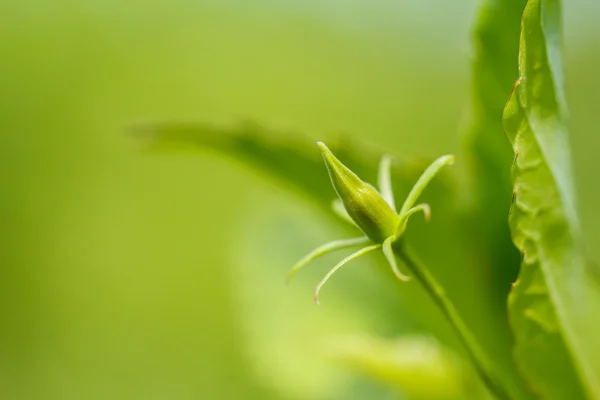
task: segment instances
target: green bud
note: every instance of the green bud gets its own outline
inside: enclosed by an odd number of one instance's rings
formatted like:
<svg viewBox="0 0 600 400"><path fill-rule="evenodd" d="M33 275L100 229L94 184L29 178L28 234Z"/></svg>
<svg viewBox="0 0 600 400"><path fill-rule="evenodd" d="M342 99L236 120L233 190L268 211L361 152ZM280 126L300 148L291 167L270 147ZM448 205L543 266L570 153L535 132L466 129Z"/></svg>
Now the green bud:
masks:
<svg viewBox="0 0 600 400"><path fill-rule="evenodd" d="M389 237L394 234L400 221L399 217L374 187L362 181L358 176L339 161L323 142L317 142L324 160L333 186L349 215L358 226L373 242L381 244Z"/></svg>
<svg viewBox="0 0 600 400"><path fill-rule="evenodd" d="M372 186L364 182L336 158L323 142L317 142L324 160L333 186L341 201L341 205L334 201L334 210L344 218L355 224L365 233L366 237L347 239L330 242L318 248L300 260L290 271L289 278L305 265L317 258L334 251L359 245L366 246L347 257L333 267L318 285L313 298L317 304L319 291L332 275L349 262L375 250L381 249L386 257L395 275L402 281L406 281L410 279L398 269L394 245L404 234L408 219L417 212L423 212L428 221L430 214L430 207L426 204L413 205L428 184L444 166L451 164L454 160L453 156L442 156L431 164L421 176L407 197L399 214L395 213L395 205L390 176L391 160L388 156L384 156L380 164L379 175L379 186L381 190L381 194Z"/></svg>

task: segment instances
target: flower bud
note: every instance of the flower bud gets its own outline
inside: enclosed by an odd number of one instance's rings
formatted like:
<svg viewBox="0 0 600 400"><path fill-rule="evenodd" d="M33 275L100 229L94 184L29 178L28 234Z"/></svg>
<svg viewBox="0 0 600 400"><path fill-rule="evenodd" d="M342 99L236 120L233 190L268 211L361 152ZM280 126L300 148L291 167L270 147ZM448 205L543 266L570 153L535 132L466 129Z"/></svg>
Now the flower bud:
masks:
<svg viewBox="0 0 600 400"><path fill-rule="evenodd" d="M394 235L396 228L400 221L399 217L374 187L364 182L354 173L340 162L327 147L323 142L317 142L324 160L333 186L350 217L369 238L376 243L382 243L387 238Z"/></svg>

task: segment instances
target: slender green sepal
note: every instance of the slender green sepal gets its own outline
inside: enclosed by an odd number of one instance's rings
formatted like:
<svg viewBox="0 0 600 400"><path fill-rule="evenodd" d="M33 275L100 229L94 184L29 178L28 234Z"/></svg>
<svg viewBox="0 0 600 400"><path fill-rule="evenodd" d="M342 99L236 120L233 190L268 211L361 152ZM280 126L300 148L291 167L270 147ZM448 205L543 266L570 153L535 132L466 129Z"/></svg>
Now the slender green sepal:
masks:
<svg viewBox="0 0 600 400"><path fill-rule="evenodd" d="M433 162L425 171L418 180L411 190L404 203L399 213L400 216L406 214L414 205L423 191L429 183L440 171L444 166L451 165L455 162L455 156L451 155L444 155Z"/></svg>
<svg viewBox="0 0 600 400"><path fill-rule="evenodd" d="M391 166L392 160L389 155L384 155L380 162L378 173L378 181L379 191L381 195L391 208L396 212L396 208L394 196L392 188L391 175Z"/></svg>
<svg viewBox="0 0 600 400"><path fill-rule="evenodd" d="M376 243L381 243L388 237L394 234L399 218L390 206L372 186L362 181L358 176L339 161L323 142L317 142L324 160L333 186L349 215L363 232Z"/></svg>
<svg viewBox="0 0 600 400"><path fill-rule="evenodd" d="M418 212L423 212L426 223L430 221L431 215L431 209L428 203L422 203L410 209L403 215L401 215L401 221L398 227L396 232L396 236L399 237L405 232L408 220L414 214Z"/></svg>
<svg viewBox="0 0 600 400"><path fill-rule="evenodd" d="M335 214L343 220L357 227L356 223L354 222L344 207L344 206L340 199L333 199L331 207Z"/></svg>
<svg viewBox="0 0 600 400"><path fill-rule="evenodd" d="M381 244L375 244L361 249L347 257L340 262L330 270L317 286L314 295L314 301L318 306L319 304L318 296L321 289L331 276L347 263L364 255L374 250L381 248Z"/></svg>
<svg viewBox="0 0 600 400"><path fill-rule="evenodd" d="M385 240L383 244L383 252L389 264L397 278L401 281L406 282L410 280L409 276L403 274L399 269L396 258L393 251L392 246L397 237L391 236Z"/></svg>
<svg viewBox="0 0 600 400"><path fill-rule="evenodd" d="M365 245L371 243L370 239L366 237L361 237L357 238L353 238L333 241L320 246L304 257L296 264L293 267L288 274L286 281L288 283L300 269L312 261L331 252L361 245Z"/></svg>

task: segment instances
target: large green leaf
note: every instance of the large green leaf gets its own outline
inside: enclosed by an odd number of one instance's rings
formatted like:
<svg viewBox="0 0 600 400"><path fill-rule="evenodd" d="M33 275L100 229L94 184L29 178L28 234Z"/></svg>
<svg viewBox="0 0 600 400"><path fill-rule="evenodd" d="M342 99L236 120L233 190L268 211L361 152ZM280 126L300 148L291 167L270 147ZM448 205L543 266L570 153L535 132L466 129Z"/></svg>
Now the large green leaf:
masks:
<svg viewBox="0 0 600 400"><path fill-rule="evenodd" d="M581 233L576 210L567 133L565 126L565 104L560 55L560 3L556 0L530 0L523 16L519 62L520 78L506 107L504 117L505 130L515 150L515 160L513 168L514 200L509 219L514 242L523 254L520 275L509 297L510 320L516 337L515 359L534 389L545 399L561 399L600 398L600 321L597 317L600 306L600 286L597 273L587 259L583 249Z"/></svg>

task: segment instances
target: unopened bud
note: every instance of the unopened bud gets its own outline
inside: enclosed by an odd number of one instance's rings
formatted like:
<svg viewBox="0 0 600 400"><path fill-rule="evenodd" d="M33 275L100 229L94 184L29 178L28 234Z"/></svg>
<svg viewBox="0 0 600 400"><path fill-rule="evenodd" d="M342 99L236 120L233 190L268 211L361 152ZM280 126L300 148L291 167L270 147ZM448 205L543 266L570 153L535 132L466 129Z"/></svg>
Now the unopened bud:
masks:
<svg viewBox="0 0 600 400"><path fill-rule="evenodd" d="M399 217L374 187L362 181L358 176L339 161L323 142L317 142L324 160L333 186L350 217L367 236L376 243L382 243L387 238L394 235L397 226L400 221Z"/></svg>

